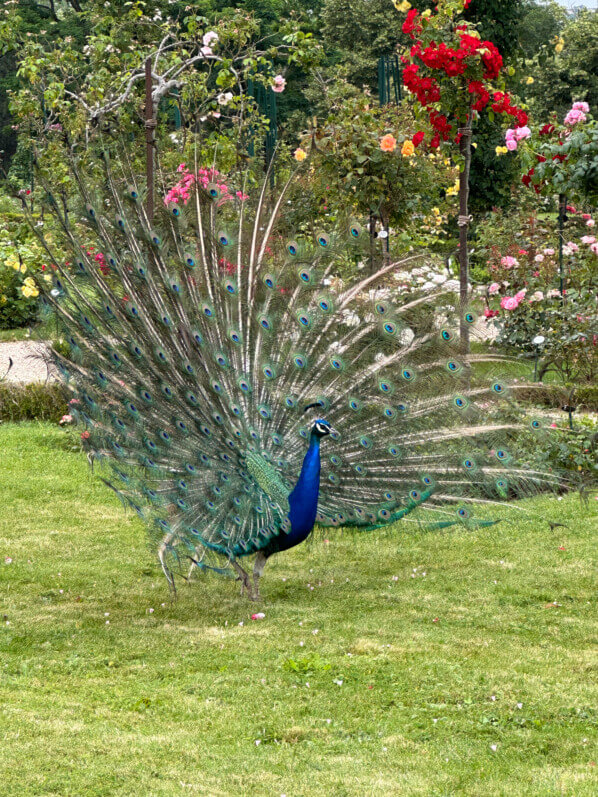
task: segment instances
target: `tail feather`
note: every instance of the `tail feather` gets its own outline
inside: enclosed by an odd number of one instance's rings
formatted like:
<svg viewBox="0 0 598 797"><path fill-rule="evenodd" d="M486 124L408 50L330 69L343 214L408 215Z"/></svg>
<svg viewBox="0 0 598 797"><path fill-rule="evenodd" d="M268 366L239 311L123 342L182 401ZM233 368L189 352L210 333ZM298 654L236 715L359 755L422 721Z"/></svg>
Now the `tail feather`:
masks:
<svg viewBox="0 0 598 797"><path fill-rule="evenodd" d="M55 230L35 228L54 266L52 283L41 282L47 305L64 326L71 356L60 364L74 390L74 409L85 428L86 445L113 471L109 482L149 524L162 554L221 570L222 557L237 558L265 548L272 539L288 532L288 495L298 476L312 418L322 414L337 431L324 443L318 521L324 525L351 525L363 530L431 515L430 527L487 525L497 521L474 517L477 506L505 513L513 508L509 499L559 487L559 475L521 466L516 456L523 415L502 375L510 360L498 354L460 355L455 296L442 290L391 303L392 271L413 266L422 258L416 254L388 264L360 279L346 278L348 252L357 259L366 242L358 224L351 223L348 230L287 237L286 211L297 177L293 171L273 194L268 176L260 182L250 171L228 176L197 163L189 180L188 202L161 203L150 221L144 203L144 189L126 152L109 158L107 146L90 179L74 158L70 166L81 199L67 217L49 197ZM319 407L305 416L303 408L316 402ZM531 423L530 432L542 434L541 424ZM165 187L172 183L165 174L159 175Z"/></svg>

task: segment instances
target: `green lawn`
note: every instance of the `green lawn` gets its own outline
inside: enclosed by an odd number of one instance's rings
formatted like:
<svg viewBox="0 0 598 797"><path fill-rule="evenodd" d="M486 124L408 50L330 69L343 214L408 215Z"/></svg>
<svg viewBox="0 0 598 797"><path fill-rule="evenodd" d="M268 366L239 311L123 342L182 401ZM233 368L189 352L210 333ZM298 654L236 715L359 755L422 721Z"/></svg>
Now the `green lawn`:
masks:
<svg viewBox="0 0 598 797"><path fill-rule="evenodd" d="M598 501L593 493L586 509L577 496L534 501L534 508L568 527L554 529L535 520L474 531L419 532L405 525L378 535L359 536L335 531L329 538L281 555L268 565L263 582L264 604L257 608L239 597L236 583L213 575L181 588L175 603L146 543L142 526L88 470L84 456L64 449L63 432L47 425L0 426L0 717L0 795L288 795L532 795L596 795L598 791L595 564ZM267 616L259 622L249 618L259 607Z"/></svg>

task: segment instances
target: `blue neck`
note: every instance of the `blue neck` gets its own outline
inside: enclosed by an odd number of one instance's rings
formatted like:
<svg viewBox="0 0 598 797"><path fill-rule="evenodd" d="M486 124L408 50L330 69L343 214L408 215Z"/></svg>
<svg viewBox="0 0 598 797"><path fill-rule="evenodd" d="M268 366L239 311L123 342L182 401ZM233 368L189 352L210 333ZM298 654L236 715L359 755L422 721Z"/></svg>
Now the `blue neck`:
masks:
<svg viewBox="0 0 598 797"><path fill-rule="evenodd" d="M320 438L312 431L308 450L304 458L300 475L296 485L289 496L289 519L291 523L291 531L283 540L279 539L283 550L294 546L305 540L313 528L316 519L320 478Z"/></svg>

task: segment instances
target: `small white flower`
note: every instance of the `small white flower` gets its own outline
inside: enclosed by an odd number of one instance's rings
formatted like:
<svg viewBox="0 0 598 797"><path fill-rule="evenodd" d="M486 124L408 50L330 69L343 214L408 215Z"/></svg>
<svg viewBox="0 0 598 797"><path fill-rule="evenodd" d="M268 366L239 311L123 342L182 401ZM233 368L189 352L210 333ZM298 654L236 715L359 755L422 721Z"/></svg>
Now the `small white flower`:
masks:
<svg viewBox="0 0 598 797"><path fill-rule="evenodd" d="M497 749L497 745L496 744L492 744L491 746L490 744L490 748L494 753Z"/></svg>
<svg viewBox="0 0 598 797"><path fill-rule="evenodd" d="M333 683L334 683L339 686L342 686L343 684L343 680L341 679L333 679Z"/></svg>

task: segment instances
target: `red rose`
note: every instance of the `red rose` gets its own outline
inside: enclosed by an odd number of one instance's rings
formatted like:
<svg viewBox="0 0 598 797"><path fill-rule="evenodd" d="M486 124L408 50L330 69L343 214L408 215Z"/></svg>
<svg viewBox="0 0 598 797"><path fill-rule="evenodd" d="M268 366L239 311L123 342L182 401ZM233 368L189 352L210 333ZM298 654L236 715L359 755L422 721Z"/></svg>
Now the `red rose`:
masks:
<svg viewBox="0 0 598 797"><path fill-rule="evenodd" d="M418 147L421 142L422 142L424 138L424 133L421 131L419 131L414 134L412 141L415 147Z"/></svg>

